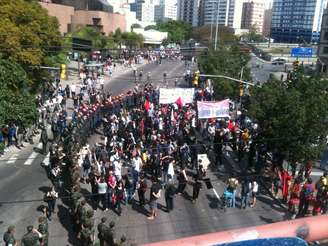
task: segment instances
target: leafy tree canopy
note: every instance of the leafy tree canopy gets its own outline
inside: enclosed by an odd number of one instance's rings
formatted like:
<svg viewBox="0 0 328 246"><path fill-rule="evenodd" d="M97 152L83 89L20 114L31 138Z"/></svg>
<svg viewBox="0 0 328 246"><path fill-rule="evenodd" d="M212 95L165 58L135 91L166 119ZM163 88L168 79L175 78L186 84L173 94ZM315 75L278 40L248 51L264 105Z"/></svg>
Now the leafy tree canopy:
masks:
<svg viewBox="0 0 328 246"><path fill-rule="evenodd" d="M167 32L168 32L168 41L172 43L182 43L186 40L191 39L192 27L189 23L182 21L175 21L171 20L167 22L159 22L156 24L157 28L156 29L160 31Z"/></svg>
<svg viewBox="0 0 328 246"><path fill-rule="evenodd" d="M43 9L36 1L30 1L18 0L14 1L10 0L1 0L0 3L0 51L2 58L12 58L24 67L27 72L28 66L36 66L44 64L48 53L58 49L61 45L61 39L58 27L59 27L57 19L48 15L47 10Z"/></svg>
<svg viewBox="0 0 328 246"><path fill-rule="evenodd" d="M302 71L297 71L292 74L291 79L285 82L279 81L272 81L263 85L261 88L257 87L252 89L251 96L250 114L257 120L262 128L260 139L268 144L269 149L278 151L286 160L304 162L318 158L326 146L326 137L328 134L327 122L328 124L328 80L317 77L308 77L304 76Z"/></svg>
<svg viewBox="0 0 328 246"><path fill-rule="evenodd" d="M238 46L219 46L218 50L210 50L201 54L198 60L201 72L206 74L217 75L223 75L234 78L239 79L241 72L241 68L244 67L243 80L250 81L250 72L246 65L250 59L249 55L242 52ZM234 99L239 98L239 84L233 81L225 79L218 78L214 80L214 94L215 98L219 100L227 98Z"/></svg>
<svg viewBox="0 0 328 246"><path fill-rule="evenodd" d="M34 97L30 94L26 88L28 87L26 73L20 65L13 61L8 60L0 59L0 121L0 125L11 122L22 123L27 126L33 123L36 119L38 114L36 108L34 101Z"/></svg>
<svg viewBox="0 0 328 246"><path fill-rule="evenodd" d="M192 32L192 36L196 41L209 46L213 46L214 45L215 33L216 30L214 25L212 31L212 41L211 38L211 25L205 25L207 26L195 27L193 28ZM237 41L237 37L234 34L234 30L231 28L223 26L218 26L218 43L221 44L232 43L236 41Z"/></svg>

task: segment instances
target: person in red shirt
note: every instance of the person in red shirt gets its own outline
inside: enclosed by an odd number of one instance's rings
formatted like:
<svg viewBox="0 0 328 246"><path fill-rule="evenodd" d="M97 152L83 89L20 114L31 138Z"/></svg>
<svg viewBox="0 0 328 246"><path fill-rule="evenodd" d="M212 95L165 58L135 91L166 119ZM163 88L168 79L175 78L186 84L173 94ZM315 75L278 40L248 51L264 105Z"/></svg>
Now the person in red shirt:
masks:
<svg viewBox="0 0 328 246"><path fill-rule="evenodd" d="M299 194L301 190L301 186L300 181L299 179L295 179L294 183L291 189L291 193L288 204L288 209L291 213L295 214L297 204L298 206L299 204Z"/></svg>
<svg viewBox="0 0 328 246"><path fill-rule="evenodd" d="M283 200L286 201L287 201L288 194L289 188L289 181L291 180L291 176L289 174L287 170L283 169L281 173L282 185L282 192Z"/></svg>
<svg viewBox="0 0 328 246"><path fill-rule="evenodd" d="M109 174L107 182L108 186L108 197L107 202L108 200L108 206L106 207L110 207L110 205L114 206L115 204L115 191L117 183L116 177L114 176L113 171L109 171ZM114 201L114 205L113 203Z"/></svg>

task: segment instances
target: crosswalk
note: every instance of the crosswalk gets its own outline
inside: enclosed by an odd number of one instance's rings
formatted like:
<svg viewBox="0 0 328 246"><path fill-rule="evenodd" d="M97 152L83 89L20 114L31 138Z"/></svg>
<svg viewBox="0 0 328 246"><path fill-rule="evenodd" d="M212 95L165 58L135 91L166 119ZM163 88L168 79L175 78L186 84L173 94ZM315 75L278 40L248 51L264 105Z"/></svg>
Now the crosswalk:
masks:
<svg viewBox="0 0 328 246"><path fill-rule="evenodd" d="M33 150L26 155L25 155L20 152L15 152L10 155L8 155L5 157L0 158L0 167L2 164L11 165L17 164L25 166L30 166L35 163L41 164L39 163L41 163L45 165L49 165L49 159L50 155L49 153L45 156L40 153L35 150L37 150L42 148L42 143L37 144L39 145L34 146Z"/></svg>

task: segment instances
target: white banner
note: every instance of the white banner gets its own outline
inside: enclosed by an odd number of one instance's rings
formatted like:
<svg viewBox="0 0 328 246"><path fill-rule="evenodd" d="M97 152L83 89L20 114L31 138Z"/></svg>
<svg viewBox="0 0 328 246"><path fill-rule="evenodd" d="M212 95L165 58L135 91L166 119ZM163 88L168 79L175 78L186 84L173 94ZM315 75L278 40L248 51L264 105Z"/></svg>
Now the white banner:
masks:
<svg viewBox="0 0 328 246"><path fill-rule="evenodd" d="M193 102L194 94L194 88L172 88L168 89L164 88L160 88L160 92L159 103L162 104L168 104L175 103L180 99L184 105L185 104L191 103Z"/></svg>
<svg viewBox="0 0 328 246"><path fill-rule="evenodd" d="M229 99L228 99L221 101L217 102L209 101L197 101L198 117L200 119L213 118L217 118L230 117L229 114Z"/></svg>

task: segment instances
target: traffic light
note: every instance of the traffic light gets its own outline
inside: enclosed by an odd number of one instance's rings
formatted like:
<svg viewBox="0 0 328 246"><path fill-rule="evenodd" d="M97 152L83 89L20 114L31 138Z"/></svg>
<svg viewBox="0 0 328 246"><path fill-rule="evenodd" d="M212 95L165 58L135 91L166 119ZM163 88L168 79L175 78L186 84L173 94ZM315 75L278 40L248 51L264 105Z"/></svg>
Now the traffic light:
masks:
<svg viewBox="0 0 328 246"><path fill-rule="evenodd" d="M297 60L293 62L293 68L296 69L299 67L299 61Z"/></svg>
<svg viewBox="0 0 328 246"><path fill-rule="evenodd" d="M199 83L199 76L200 72L198 71L197 70L194 74L193 85L196 87L198 87Z"/></svg>
<svg viewBox="0 0 328 246"><path fill-rule="evenodd" d="M61 64L60 71L60 79L66 79L66 65L65 64Z"/></svg>
<svg viewBox="0 0 328 246"><path fill-rule="evenodd" d="M239 86L240 97L242 97L244 94L244 87L242 83L240 83Z"/></svg>

